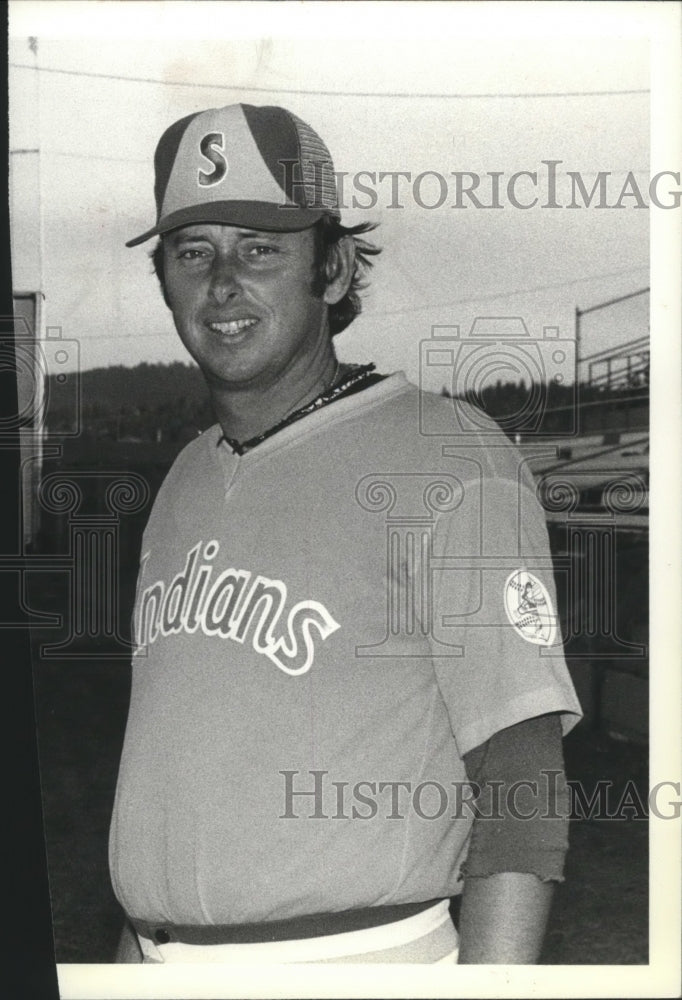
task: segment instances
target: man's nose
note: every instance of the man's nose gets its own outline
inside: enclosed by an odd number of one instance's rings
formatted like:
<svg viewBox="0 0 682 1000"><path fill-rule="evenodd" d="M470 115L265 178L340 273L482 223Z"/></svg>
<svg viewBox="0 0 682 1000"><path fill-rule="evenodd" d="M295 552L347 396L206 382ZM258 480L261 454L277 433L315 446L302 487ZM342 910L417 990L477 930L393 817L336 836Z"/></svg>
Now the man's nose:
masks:
<svg viewBox="0 0 682 1000"><path fill-rule="evenodd" d="M240 288L238 273L238 269L235 265L234 261L225 259L216 259L213 264L209 288L209 295L218 305L223 305L231 298L239 294Z"/></svg>

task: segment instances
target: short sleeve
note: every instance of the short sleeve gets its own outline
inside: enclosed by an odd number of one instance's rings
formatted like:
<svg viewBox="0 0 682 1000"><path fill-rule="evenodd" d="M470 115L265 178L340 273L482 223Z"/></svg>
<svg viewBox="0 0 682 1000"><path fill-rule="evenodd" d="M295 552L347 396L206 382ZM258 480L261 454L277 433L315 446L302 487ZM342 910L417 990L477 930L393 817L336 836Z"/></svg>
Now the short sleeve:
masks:
<svg viewBox="0 0 682 1000"><path fill-rule="evenodd" d="M460 754L465 754L495 733L528 718L553 712L560 713L564 735L581 718L581 710L566 665L562 648L552 561L543 509L537 499L532 479L524 468L520 454L516 463L507 459L503 467L494 467L486 459L466 466L477 465L478 473L462 482L461 499L457 508L441 515L435 525L432 566L433 596L432 640L434 668Z"/></svg>

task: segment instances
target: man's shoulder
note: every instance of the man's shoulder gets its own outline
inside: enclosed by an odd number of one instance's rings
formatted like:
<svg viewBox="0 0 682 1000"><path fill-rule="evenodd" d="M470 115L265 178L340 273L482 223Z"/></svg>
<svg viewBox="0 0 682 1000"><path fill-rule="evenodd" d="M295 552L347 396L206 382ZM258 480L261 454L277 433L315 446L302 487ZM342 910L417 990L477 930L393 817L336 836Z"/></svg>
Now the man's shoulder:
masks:
<svg viewBox="0 0 682 1000"><path fill-rule="evenodd" d="M492 434L499 439L507 440L498 424L482 410L468 401L445 394L422 388L408 378L404 371L397 371L385 377L380 389L372 396L373 402L403 412L406 418L415 420L415 425L423 436L466 436L474 443Z"/></svg>
<svg viewBox="0 0 682 1000"><path fill-rule="evenodd" d="M222 432L218 423L215 423L203 431L198 432L196 436L186 443L178 454L176 460L182 458L191 459L199 455L203 455L210 446L217 447Z"/></svg>
<svg viewBox="0 0 682 1000"><path fill-rule="evenodd" d="M179 488L180 484L186 484L190 485L199 481L206 475L211 465L211 451L217 447L219 436L219 425L214 425L187 443L175 457L163 481L160 493L164 493Z"/></svg>
<svg viewBox="0 0 682 1000"><path fill-rule="evenodd" d="M407 400L415 419L421 450L440 455L445 464L451 466L461 460L463 468L476 467L476 476L519 485L532 486L532 479L525 456L496 420L470 401L412 386Z"/></svg>
<svg viewBox="0 0 682 1000"><path fill-rule="evenodd" d="M420 427L423 434L452 437L462 444L469 443L473 446L502 445L510 443L499 424L475 404L467 400L441 393L415 388L419 397Z"/></svg>

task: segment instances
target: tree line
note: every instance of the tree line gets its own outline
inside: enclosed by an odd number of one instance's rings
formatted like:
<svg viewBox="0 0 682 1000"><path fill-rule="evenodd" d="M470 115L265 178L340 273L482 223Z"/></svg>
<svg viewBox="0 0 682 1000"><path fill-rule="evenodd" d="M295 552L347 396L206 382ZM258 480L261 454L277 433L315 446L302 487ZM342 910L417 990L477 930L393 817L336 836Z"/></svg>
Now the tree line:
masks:
<svg viewBox="0 0 682 1000"><path fill-rule="evenodd" d="M177 442L189 440L215 421L203 376L195 365L179 362L166 364L143 362L134 367L116 366L85 371L80 376L79 408L82 435L99 440ZM561 433L570 432L574 426L576 406L586 413L599 411L613 415L624 409L645 409L648 401L648 380L642 379L633 385L615 390L580 384L576 386L553 383L495 383L465 394L465 398L497 420L508 434ZM57 435L73 423L73 397L66 405L52 389L56 387L55 376L50 376L47 388L48 407L46 421L49 432ZM448 396L448 390L444 387L441 394Z"/></svg>

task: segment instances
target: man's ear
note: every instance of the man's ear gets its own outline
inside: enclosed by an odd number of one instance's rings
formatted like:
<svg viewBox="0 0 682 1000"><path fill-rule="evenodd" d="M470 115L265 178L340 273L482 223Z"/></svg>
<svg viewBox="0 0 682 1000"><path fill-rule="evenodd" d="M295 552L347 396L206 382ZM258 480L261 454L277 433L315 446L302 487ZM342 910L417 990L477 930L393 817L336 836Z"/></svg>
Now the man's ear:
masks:
<svg viewBox="0 0 682 1000"><path fill-rule="evenodd" d="M355 244L352 237L345 236L329 248L325 270L327 283L322 299L329 305L336 304L344 297L348 290L352 280L355 262Z"/></svg>

